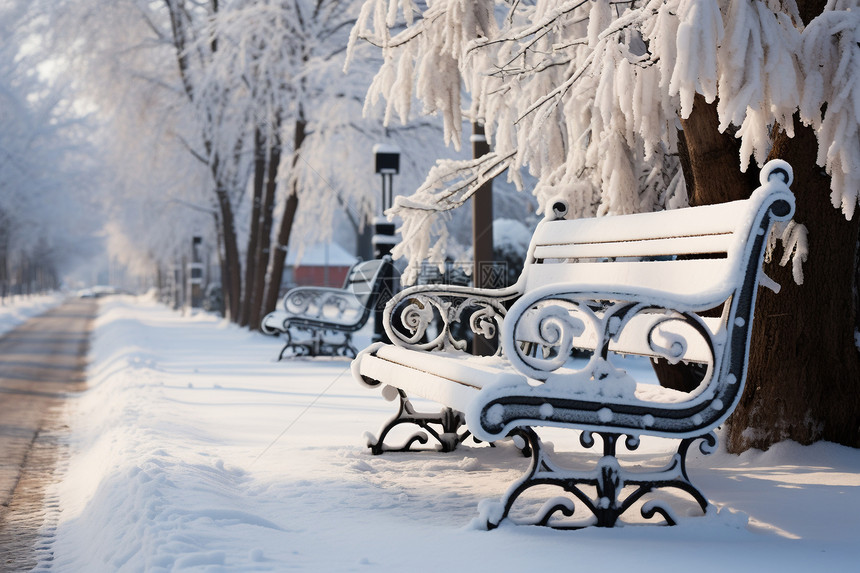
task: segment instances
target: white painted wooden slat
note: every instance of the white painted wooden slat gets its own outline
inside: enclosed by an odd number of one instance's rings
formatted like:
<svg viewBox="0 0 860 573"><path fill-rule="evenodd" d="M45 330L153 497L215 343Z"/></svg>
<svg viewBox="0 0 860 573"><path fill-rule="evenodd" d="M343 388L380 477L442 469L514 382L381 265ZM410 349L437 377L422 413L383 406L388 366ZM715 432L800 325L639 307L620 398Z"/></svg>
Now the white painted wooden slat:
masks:
<svg viewBox="0 0 860 573"><path fill-rule="evenodd" d="M670 298L678 300L682 304L694 306L706 305L727 299L735 287L736 261L728 259L694 259L688 260L631 262L548 263L531 265L526 278L525 288L526 292L553 285L559 285L558 292L603 292L654 298L661 301Z"/></svg>
<svg viewBox="0 0 860 573"><path fill-rule="evenodd" d="M749 226L749 218L756 213L750 210L750 205L743 200L724 204L641 214L608 216L568 221L547 221L540 224L536 230L533 239L534 244L551 244L568 240L585 243L594 242L631 241L637 240L664 238L670 229L673 237L696 236L732 233L739 229Z"/></svg>
<svg viewBox="0 0 860 573"><path fill-rule="evenodd" d="M559 259L617 257L651 257L675 255L679 253L690 254L726 253L730 251L735 240L732 234L719 234L689 237L679 237L629 241L585 242L574 239L567 242L558 241L550 244L535 244L534 258L539 260L552 258Z"/></svg>

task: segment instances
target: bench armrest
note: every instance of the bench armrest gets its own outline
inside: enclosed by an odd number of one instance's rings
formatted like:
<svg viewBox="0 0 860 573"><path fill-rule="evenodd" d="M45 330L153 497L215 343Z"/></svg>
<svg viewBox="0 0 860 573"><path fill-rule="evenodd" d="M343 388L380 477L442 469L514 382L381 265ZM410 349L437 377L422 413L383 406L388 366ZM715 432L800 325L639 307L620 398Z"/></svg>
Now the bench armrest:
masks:
<svg viewBox="0 0 860 573"><path fill-rule="evenodd" d="M500 330L506 311L505 303L520 297L521 291L515 286L503 289L477 289L459 286L420 285L403 290L389 301L384 310L384 329L394 345L415 350L432 351L465 351L467 346L466 338L469 330L475 336L479 335L492 340ZM501 345L496 353L501 353Z"/></svg>
<svg viewBox="0 0 860 573"><path fill-rule="evenodd" d="M276 310L265 315L261 321L261 329L264 334L271 335L277 335L285 331L284 321L289 315L284 311L280 310Z"/></svg>

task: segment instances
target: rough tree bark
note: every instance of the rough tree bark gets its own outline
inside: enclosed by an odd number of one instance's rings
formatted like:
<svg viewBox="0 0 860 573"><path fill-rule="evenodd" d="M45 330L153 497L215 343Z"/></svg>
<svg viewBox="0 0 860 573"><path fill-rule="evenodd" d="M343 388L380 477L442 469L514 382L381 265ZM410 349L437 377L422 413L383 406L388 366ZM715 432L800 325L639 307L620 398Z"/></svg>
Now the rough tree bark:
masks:
<svg viewBox="0 0 860 573"><path fill-rule="evenodd" d="M860 218L849 221L829 203L830 179L815 162L817 140L812 130L796 121L794 139L780 132L775 139L771 157L785 159L793 166L795 177L792 187L796 198L795 220L809 229L809 257L803 268L804 282L800 287L793 280L790 268L770 263L765 271L783 287L778 296L767 289L760 289L754 326L747 387L733 416L727 439L728 451L740 452L750 448L766 449L778 440L789 439L805 444L825 440L860 448L860 354L854 340L856 309L854 295L855 265Z"/></svg>
<svg viewBox="0 0 860 573"><path fill-rule="evenodd" d="M793 167L796 176L792 187L797 199L796 220L809 228L809 260L804 266L805 283L798 287L792 279L791 270L771 261L764 270L784 288L778 296L761 287L756 309L746 389L727 429L726 444L728 451L738 453L751 448L763 449L788 438L805 445L822 439L860 448L860 357L854 341L855 306L854 290L858 221L848 222L829 202L829 179L815 163L817 144L813 131L796 122L794 139L779 131L770 157L786 159ZM691 118L682 122L685 147L682 152L692 204L709 204L748 197L756 185L757 170L751 168L747 175L739 172L737 142L731 134L717 132L716 107L697 96Z"/></svg>
<svg viewBox="0 0 860 573"><path fill-rule="evenodd" d="M297 181L294 176L291 180L290 188L280 226L276 243L272 251L270 270L263 310L261 310L261 316L275 309L279 297L286 255L293 223L299 202L298 195ZM300 106L298 117L295 124L292 166L294 171L299 160L301 148L306 135L307 122Z"/></svg>
<svg viewBox="0 0 860 573"><path fill-rule="evenodd" d="M250 316L250 328L259 330L261 319L264 315L266 274L270 257L272 240L271 236L273 221L274 201L277 184L277 176L282 156L281 141L278 132L281 123L278 121L278 129L274 130L273 141L269 147L267 153L265 191L260 215L261 219L255 257L257 266L254 281L253 303ZM295 210L295 205L292 209L291 221L294 216Z"/></svg>
<svg viewBox="0 0 860 573"><path fill-rule="evenodd" d="M258 250L260 220L266 171L266 141L261 131L258 127L255 131L254 148L254 166L253 193L246 260L245 277L245 289L238 324L243 327L252 324L251 317L253 305L255 307L254 295L256 291L255 284L259 262L255 255Z"/></svg>

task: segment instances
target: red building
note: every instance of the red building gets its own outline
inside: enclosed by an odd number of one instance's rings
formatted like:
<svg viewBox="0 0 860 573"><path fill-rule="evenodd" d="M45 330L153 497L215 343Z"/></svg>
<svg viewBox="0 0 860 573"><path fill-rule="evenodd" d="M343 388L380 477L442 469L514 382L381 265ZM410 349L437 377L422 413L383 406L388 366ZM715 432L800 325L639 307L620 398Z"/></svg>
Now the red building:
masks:
<svg viewBox="0 0 860 573"><path fill-rule="evenodd" d="M342 287L349 269L359 260L336 243L308 245L300 254L293 250L288 253L282 285L287 289L297 286L319 286Z"/></svg>

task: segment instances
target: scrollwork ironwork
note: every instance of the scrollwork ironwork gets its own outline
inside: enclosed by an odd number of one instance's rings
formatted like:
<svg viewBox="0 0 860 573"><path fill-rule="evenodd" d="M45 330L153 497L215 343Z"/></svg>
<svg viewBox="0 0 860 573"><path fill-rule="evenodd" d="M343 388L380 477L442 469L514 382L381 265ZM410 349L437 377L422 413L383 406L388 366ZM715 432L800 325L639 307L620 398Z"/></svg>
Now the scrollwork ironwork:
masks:
<svg viewBox="0 0 860 573"><path fill-rule="evenodd" d="M499 291L486 291L454 287L429 289L418 287L402 292L387 305L385 313L385 327L390 339L396 345L414 350L429 351L463 351L467 349L470 339L478 335L491 340L499 333L506 312L505 302L515 297L516 293L509 290Z"/></svg>
<svg viewBox="0 0 860 573"><path fill-rule="evenodd" d="M285 311L291 315L302 318L324 320L334 323L347 323L357 314L361 314L364 310L362 303L351 293L334 289L327 289L306 287L293 289L286 294L283 303Z"/></svg>
<svg viewBox="0 0 860 573"><path fill-rule="evenodd" d="M367 444L373 455L378 455L384 452L393 452L414 451L415 444L426 445L431 436L436 442L435 451L451 452L462 442L472 435L468 430L458 431L466 424L462 414L450 408L443 408L439 413L418 412L409 399L404 391L389 386L384 389L393 391L382 395L390 394L389 399L398 400L398 409L394 416L383 426L378 437L367 433ZM416 426L421 429L408 437L400 446L392 446L384 442L392 430L404 424Z"/></svg>
<svg viewBox="0 0 860 573"><path fill-rule="evenodd" d="M610 352L621 354L639 354L664 357L672 363L691 359L690 352L694 337L700 338L699 352L694 361L708 364L710 368L706 381L711 379L717 357L713 334L698 314L688 311L668 310L664 307L633 301L598 301L581 295L560 293L539 298L511 310L512 332L505 342L507 357L519 371L534 379L545 380L555 371L566 365L575 371L590 370L592 379L599 380L609 378L616 369L609 364L608 357ZM575 351L584 351L590 354L590 362L583 368L574 368L569 361Z"/></svg>

